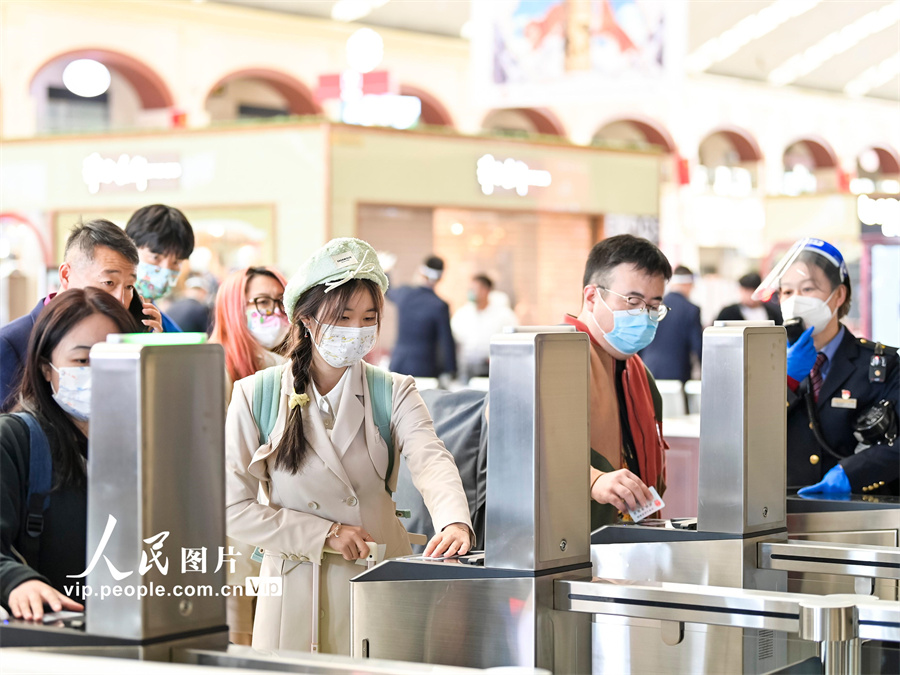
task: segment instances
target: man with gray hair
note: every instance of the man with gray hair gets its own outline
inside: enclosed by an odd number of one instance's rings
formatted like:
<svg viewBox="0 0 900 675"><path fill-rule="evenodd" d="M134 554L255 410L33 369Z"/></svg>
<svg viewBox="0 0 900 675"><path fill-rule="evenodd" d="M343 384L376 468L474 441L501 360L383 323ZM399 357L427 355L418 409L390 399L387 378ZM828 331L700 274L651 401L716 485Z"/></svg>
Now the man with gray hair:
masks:
<svg viewBox="0 0 900 675"><path fill-rule="evenodd" d="M162 328L159 310L150 303L145 303L133 287L137 280L136 269L139 259L135 245L122 229L110 221L98 219L76 225L67 239L63 262L59 268L60 290L78 289L90 286L102 289L115 297L140 321L152 331L161 332ZM0 330L0 411L15 403L10 398L18 385L31 331L40 312L54 298L53 294L40 300L32 312L9 323Z"/></svg>

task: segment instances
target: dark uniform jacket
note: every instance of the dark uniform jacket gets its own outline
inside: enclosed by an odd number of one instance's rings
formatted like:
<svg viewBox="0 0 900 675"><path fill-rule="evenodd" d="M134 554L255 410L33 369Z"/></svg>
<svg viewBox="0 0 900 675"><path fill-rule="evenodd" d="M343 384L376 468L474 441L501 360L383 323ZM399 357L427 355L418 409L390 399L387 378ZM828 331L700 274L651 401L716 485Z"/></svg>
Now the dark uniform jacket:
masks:
<svg viewBox="0 0 900 675"><path fill-rule="evenodd" d="M699 308L678 292L667 293L663 301L670 309L664 320L659 322L653 342L639 353L646 366L657 380L674 380L685 382L691 378L691 353L695 354L699 361L702 351L702 327Z"/></svg>
<svg viewBox="0 0 900 675"><path fill-rule="evenodd" d="M900 487L900 439L894 440L893 445L877 444L855 453L858 443L853 434L854 423L862 413L883 399L890 400L897 411L900 370L896 348L886 348L887 370L884 383L869 382L869 365L876 343L857 338L846 330L835 353L815 407L823 436L832 449L842 457L840 463L848 477L853 493L897 494ZM799 386L796 393L788 389L787 434L787 488L796 488L816 484L839 461L818 443L811 428L805 397L811 396L808 376ZM833 399L841 399L844 390L849 392L849 399L856 399L856 409L835 406Z"/></svg>
<svg viewBox="0 0 900 675"><path fill-rule="evenodd" d="M387 292L387 298L398 306L398 331L390 365L391 371L416 377L437 377L444 373L454 373L456 369L456 349L451 329L449 305L439 298L432 289L424 286L404 286Z"/></svg>
<svg viewBox="0 0 900 675"><path fill-rule="evenodd" d="M13 405L12 395L19 383L22 375L22 369L26 356L29 338L37 318L44 307L46 298L42 298L30 313L14 320L0 329L0 411L4 411Z"/></svg>
<svg viewBox="0 0 900 675"><path fill-rule="evenodd" d="M33 579L41 580L63 593L66 586L78 587L85 579L69 579L66 575L78 575L86 569L87 509L87 497L86 486L63 486L51 492L49 504L45 511L42 532L37 550L38 558L25 564L15 554L22 553L21 539L26 536L23 524L27 511L25 503L28 489L30 454L30 435L26 423L12 415L1 415L0 420L0 603L7 609L9 593L23 582ZM87 452L87 439L81 436L78 450L85 457ZM76 592L69 597L82 603Z"/></svg>
<svg viewBox="0 0 900 675"><path fill-rule="evenodd" d="M715 319L717 321L740 321L745 320L740 302L723 308ZM783 324L783 318L780 309L772 304L765 303L761 306L765 309L768 319L774 321L777 326Z"/></svg>

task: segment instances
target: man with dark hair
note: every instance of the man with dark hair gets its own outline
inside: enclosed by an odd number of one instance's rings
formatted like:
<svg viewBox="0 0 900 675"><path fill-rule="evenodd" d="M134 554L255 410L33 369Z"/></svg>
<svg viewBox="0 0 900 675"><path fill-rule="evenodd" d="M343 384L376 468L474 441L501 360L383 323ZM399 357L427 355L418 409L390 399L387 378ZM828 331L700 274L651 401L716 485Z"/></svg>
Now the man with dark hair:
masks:
<svg viewBox="0 0 900 675"><path fill-rule="evenodd" d="M591 481L591 529L616 521L616 510L622 512L650 502L652 496L647 486L655 486L661 496L665 489L665 443L661 432L662 402L653 378L637 354L653 340L658 323L666 316L667 308L662 302L666 282L672 275L672 269L664 254L652 242L630 235L618 235L600 242L590 252L583 279L582 307L578 317L566 315L564 321L590 337Z"/></svg>
<svg viewBox="0 0 900 675"><path fill-rule="evenodd" d="M121 228L106 220L99 219L76 225L67 239L64 254L64 261L59 267L60 291L74 288L97 287L113 295L140 321L151 330L162 332L160 313L151 303L143 301L133 288L137 277L138 252L134 244ZM0 409L4 410L14 402L9 400L21 377L21 370L26 354L28 340L37 317L53 295L40 300L30 314L21 317L0 328Z"/></svg>
<svg viewBox="0 0 900 675"><path fill-rule="evenodd" d="M656 380L675 380L683 383L691 379L692 365L692 355L699 364L702 353L702 328L700 308L689 300L694 280L692 270L680 264L676 268L668 286L668 291L662 300L669 310L667 321L659 323L654 341L639 354Z"/></svg>
<svg viewBox="0 0 900 675"><path fill-rule="evenodd" d="M754 291L759 287L762 281L760 275L754 271L742 276L739 281L740 302L723 308L716 318L717 321L766 320L772 320L778 325L782 325L782 318L781 311L775 303L764 303L757 299L753 298Z"/></svg>
<svg viewBox="0 0 900 675"><path fill-rule="evenodd" d="M517 317L509 306L507 297L502 293L491 294L494 286L492 279L483 274L472 277L468 295L469 302L457 310L453 316L451 323L454 338L459 347L460 380L466 382L473 377L484 377L489 375L489 360L490 342L493 335L502 331L504 327L518 325Z"/></svg>
<svg viewBox="0 0 900 675"><path fill-rule="evenodd" d="M398 331L390 365L392 371L417 377L438 377L444 374L453 374L456 370L456 348L451 329L449 307L433 290L443 275L444 261L433 254L427 258L419 268L420 284L388 289L386 298L395 303L398 311Z"/></svg>
<svg viewBox="0 0 900 675"><path fill-rule="evenodd" d="M137 289L145 299L155 302L167 295L176 284L183 263L194 250L194 234L190 224L180 209L160 204L155 204L140 208L132 215L125 229L126 234L132 239L137 247L140 260L137 269ZM181 332L180 327L166 315L162 314L163 329L167 332Z"/></svg>

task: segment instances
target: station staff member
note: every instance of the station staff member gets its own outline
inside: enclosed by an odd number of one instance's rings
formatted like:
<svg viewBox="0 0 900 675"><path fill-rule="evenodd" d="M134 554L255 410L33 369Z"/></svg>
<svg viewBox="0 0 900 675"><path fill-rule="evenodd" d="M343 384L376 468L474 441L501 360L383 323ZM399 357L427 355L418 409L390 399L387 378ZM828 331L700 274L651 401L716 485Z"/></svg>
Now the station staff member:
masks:
<svg viewBox="0 0 900 675"><path fill-rule="evenodd" d="M289 282L284 300L292 325L290 360L276 380L278 406L276 422L267 442L261 445L252 410L255 378L265 377L266 370L236 383L226 422L226 501L227 535L237 540L263 548L262 577L282 577L282 596L258 598L252 643L255 648L309 650L311 641L312 565L321 561L319 641L322 652L349 654L349 580L362 571L355 561L368 555L367 540L386 545L386 558L411 554L410 544L387 487L395 488L399 457L387 477L388 448L375 425L363 357L374 347L388 282L372 247L359 239L345 238L329 242L306 262ZM436 436L426 408L411 377L391 374L392 398L390 429L395 450L402 452L418 489L422 492L437 533L426 549L426 555L465 554L473 543L467 498L452 457ZM260 484L270 501L261 505L257 498ZM342 554L322 557L326 546Z"/></svg>
<svg viewBox="0 0 900 675"><path fill-rule="evenodd" d="M787 483L789 488L807 486L799 491L800 495L861 493L898 494L900 479L900 442L896 438L896 416L891 430L889 417L897 411L900 374L896 349L856 337L840 321L850 310L851 286L846 265L840 252L832 245L819 239L805 238L795 243L757 290L755 297L765 300L777 290L780 294L781 309L786 323L795 318L803 320L805 331L787 349ZM873 427L864 443L854 437L854 428L861 417L863 426ZM876 420L886 422L883 428Z"/></svg>
<svg viewBox="0 0 900 675"><path fill-rule="evenodd" d="M653 498L647 486L655 486L661 496L665 490L665 442L661 433L662 403L653 378L637 354L653 340L658 322L666 316L667 307L662 303L666 282L672 275L671 265L659 248L647 240L629 235L618 235L600 242L590 251L583 278L583 303L578 318L566 314L564 321L590 336L590 350L591 518L591 529L616 521L616 510L623 512L648 503Z"/></svg>

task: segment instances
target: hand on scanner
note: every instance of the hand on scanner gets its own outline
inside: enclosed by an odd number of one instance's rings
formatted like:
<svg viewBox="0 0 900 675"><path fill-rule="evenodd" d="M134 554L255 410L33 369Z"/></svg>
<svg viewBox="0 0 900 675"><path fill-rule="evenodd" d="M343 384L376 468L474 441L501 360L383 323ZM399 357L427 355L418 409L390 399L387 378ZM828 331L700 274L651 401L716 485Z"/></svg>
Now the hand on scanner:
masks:
<svg viewBox="0 0 900 675"><path fill-rule="evenodd" d="M791 345L787 347L787 375L796 381L801 382L809 376L810 372L814 366L817 356L817 351L813 342L812 333L815 327L810 327Z"/></svg>
<svg viewBox="0 0 900 675"><path fill-rule="evenodd" d="M471 544L470 532L467 526L457 523L453 523L444 528L441 532L435 535L428 544L424 552L424 557L450 557L456 555L465 555L469 551Z"/></svg>
<svg viewBox="0 0 900 675"><path fill-rule="evenodd" d="M44 615L43 605L48 604L54 612L59 612L64 608L70 610L84 610L83 605L69 598L44 582L37 579L31 579L16 586L9 594L8 603L13 616L20 619L40 621Z"/></svg>
<svg viewBox="0 0 900 675"><path fill-rule="evenodd" d="M842 467L838 464L828 471L820 482L811 486L805 487L798 490L798 495L804 497L813 496L817 494L834 495L840 495L845 494L849 497L851 490L851 486L848 478Z"/></svg>

